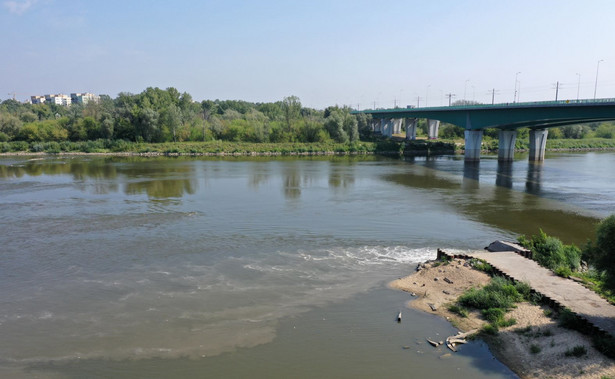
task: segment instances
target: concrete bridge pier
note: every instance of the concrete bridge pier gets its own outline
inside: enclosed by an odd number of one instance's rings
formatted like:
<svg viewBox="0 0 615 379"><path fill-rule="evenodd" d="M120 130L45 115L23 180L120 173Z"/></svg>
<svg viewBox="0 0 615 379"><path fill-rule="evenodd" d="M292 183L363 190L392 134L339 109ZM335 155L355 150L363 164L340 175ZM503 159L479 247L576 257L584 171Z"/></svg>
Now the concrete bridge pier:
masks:
<svg viewBox="0 0 615 379"><path fill-rule="evenodd" d="M392 131L392 135L395 134L400 134L402 129L402 124L404 123L404 119L402 118L398 118L400 119L395 119L393 120Z"/></svg>
<svg viewBox="0 0 615 379"><path fill-rule="evenodd" d="M548 130L546 129L531 129L529 136L529 151L530 149L529 158L530 161L542 161L544 160Z"/></svg>
<svg viewBox="0 0 615 379"><path fill-rule="evenodd" d="M483 134L483 130L465 130L465 161L479 161L480 159L481 147Z"/></svg>
<svg viewBox="0 0 615 379"><path fill-rule="evenodd" d="M517 132L516 130L500 130L499 133L498 161L502 162L513 161L514 157L514 152L516 140Z"/></svg>
<svg viewBox="0 0 615 379"><path fill-rule="evenodd" d="M433 120L429 119L427 120L428 126L428 138L431 139L437 139L438 137L438 133L440 124L440 120Z"/></svg>
<svg viewBox="0 0 615 379"><path fill-rule="evenodd" d="M373 118L371 121L371 130L374 132L381 132L381 119L379 119Z"/></svg>
<svg viewBox="0 0 615 379"><path fill-rule="evenodd" d="M390 136L392 135L391 131L391 127L392 119L388 118L382 118L379 120L380 122L379 130L382 136Z"/></svg>
<svg viewBox="0 0 615 379"><path fill-rule="evenodd" d="M416 138L417 119L415 118L407 118L405 119L406 133L406 140L415 140Z"/></svg>

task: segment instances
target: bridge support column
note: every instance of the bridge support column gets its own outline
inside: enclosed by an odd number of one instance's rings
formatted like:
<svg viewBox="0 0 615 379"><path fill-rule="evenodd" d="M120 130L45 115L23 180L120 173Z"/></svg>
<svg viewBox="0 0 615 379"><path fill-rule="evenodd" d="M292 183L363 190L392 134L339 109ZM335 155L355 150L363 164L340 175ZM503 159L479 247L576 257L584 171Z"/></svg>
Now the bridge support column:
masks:
<svg viewBox="0 0 615 379"><path fill-rule="evenodd" d="M483 130L465 130L465 161L480 161L481 146L483 134Z"/></svg>
<svg viewBox="0 0 615 379"><path fill-rule="evenodd" d="M375 119L375 118L371 120L371 130L374 132L376 132L380 131L381 119Z"/></svg>
<svg viewBox="0 0 615 379"><path fill-rule="evenodd" d="M402 125L404 121L403 117L399 119L394 119L393 122L393 127L392 134L399 134L401 133Z"/></svg>
<svg viewBox="0 0 615 379"><path fill-rule="evenodd" d="M407 118L405 119L406 131L406 140L415 140L416 138L417 119L415 118Z"/></svg>
<svg viewBox="0 0 615 379"><path fill-rule="evenodd" d="M517 134L517 130L500 130L499 133L498 161L503 162L509 161L513 161L514 157L514 152Z"/></svg>
<svg viewBox="0 0 615 379"><path fill-rule="evenodd" d="M432 120L428 119L427 121L428 125L428 138L431 139L436 139L438 138L438 134L440 122L439 120Z"/></svg>
<svg viewBox="0 0 615 379"><path fill-rule="evenodd" d="M529 158L530 161L543 161L544 159L548 130L546 129L539 129L535 130L531 129L529 136L529 147L530 151Z"/></svg>

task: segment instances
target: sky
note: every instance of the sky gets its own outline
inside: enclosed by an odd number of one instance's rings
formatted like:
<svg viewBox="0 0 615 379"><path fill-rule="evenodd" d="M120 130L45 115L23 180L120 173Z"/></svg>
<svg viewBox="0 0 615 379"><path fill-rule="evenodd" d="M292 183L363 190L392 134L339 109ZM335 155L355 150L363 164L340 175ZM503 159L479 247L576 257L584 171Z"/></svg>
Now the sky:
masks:
<svg viewBox="0 0 615 379"><path fill-rule="evenodd" d="M377 107L448 105L448 93L453 101L466 99L485 103L500 102L554 100L558 86L558 99L594 98L615 98L615 0L377 0L312 0L306 1L174 0L0 0L0 101L14 97L23 101L31 96L54 93L89 92L116 97L120 92L141 93L146 87L174 88L192 95L194 100L234 99L255 102L274 102L291 95L298 96L304 106L322 109L331 105L347 105L361 109Z"/></svg>

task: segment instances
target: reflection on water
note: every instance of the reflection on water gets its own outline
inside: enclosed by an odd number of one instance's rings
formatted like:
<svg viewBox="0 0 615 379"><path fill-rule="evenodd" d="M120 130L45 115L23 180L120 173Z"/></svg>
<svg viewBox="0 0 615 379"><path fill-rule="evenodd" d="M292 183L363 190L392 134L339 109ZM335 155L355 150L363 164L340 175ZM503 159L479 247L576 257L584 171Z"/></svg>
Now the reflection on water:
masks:
<svg viewBox="0 0 615 379"><path fill-rule="evenodd" d="M496 185L502 187L508 188L512 188L513 184L513 163L508 161L498 161L496 181Z"/></svg>
<svg viewBox="0 0 615 379"><path fill-rule="evenodd" d="M542 173L543 166L543 162L529 162L527 171L526 190L529 194L539 195L541 191Z"/></svg>

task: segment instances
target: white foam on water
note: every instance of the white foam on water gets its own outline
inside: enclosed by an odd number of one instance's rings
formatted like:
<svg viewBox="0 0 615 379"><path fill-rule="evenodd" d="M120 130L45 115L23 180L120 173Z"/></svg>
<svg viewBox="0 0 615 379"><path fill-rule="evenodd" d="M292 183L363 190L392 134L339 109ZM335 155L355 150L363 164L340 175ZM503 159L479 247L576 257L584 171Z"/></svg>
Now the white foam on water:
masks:
<svg viewBox="0 0 615 379"><path fill-rule="evenodd" d="M19 331L11 340L15 345L6 359L23 362L101 357L115 359L212 355L269 342L275 337L277 320L304 312L314 307L346 299L358 293L366 291L390 277L392 266L404 271L404 266L436 258L436 248L413 248L406 246L372 246L340 247L295 251L282 251L228 258L213 264L198 265L188 261L184 266L142 265L123 272L90 275L64 284L61 289L75 294L75 299L62 306L39 309L18 317L2 317L3 326ZM35 351L28 345L20 342L30 329L55 338L41 342L41 348ZM113 347L105 345L110 338L116 341ZM63 346L52 351L47 346Z"/></svg>

